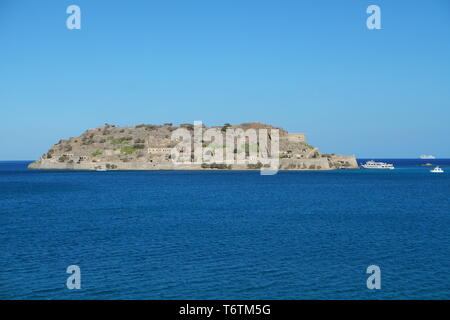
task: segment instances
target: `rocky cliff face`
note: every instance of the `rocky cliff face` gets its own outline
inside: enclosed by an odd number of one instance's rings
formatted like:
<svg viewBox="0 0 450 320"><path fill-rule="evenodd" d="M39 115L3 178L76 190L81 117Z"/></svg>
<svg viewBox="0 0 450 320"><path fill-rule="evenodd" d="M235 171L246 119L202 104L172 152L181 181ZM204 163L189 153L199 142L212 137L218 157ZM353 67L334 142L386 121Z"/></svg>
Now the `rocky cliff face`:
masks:
<svg viewBox="0 0 450 320"><path fill-rule="evenodd" d="M168 123L163 125L139 125L132 127L119 127L108 125L88 130L78 137L61 140L50 148L41 158L29 165L29 169L59 169L92 170L100 169L115 170L184 170L212 169L210 168L242 170L259 168L260 164L215 165L195 164L175 165L171 158L171 151L178 143L170 138L173 131L181 127L193 132L193 124L184 124L178 127ZM321 154L319 150L309 145L302 134L292 134L282 129L259 123L246 123L239 125L226 124L222 127L218 127L225 137L226 128L257 129L265 128L269 130L279 129L279 170L326 170L358 167L354 156L345 156L333 154ZM209 144L204 142L205 147ZM204 125L204 130L208 129Z"/></svg>

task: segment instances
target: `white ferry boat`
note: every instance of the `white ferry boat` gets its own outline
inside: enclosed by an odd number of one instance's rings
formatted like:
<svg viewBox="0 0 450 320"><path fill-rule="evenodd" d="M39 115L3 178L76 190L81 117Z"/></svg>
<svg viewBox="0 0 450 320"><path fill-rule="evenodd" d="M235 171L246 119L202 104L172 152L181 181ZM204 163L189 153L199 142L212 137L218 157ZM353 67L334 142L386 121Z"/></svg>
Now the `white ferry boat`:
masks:
<svg viewBox="0 0 450 320"><path fill-rule="evenodd" d="M442 173L444 172L443 169L442 169L438 166L437 166L433 169L429 171L432 173Z"/></svg>
<svg viewBox="0 0 450 320"><path fill-rule="evenodd" d="M420 159L434 159L436 158L432 155L422 155L421 154Z"/></svg>
<svg viewBox="0 0 450 320"><path fill-rule="evenodd" d="M387 169L391 170L396 168L391 164L383 162L378 162L371 160L372 161L367 161L366 163L361 165L363 168L368 169Z"/></svg>

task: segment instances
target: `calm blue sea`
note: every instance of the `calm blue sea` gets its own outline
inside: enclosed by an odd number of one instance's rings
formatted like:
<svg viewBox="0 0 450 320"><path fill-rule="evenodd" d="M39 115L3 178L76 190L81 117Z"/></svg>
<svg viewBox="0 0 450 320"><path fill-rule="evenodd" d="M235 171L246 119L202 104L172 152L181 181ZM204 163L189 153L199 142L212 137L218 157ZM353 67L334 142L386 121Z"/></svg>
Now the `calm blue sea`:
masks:
<svg viewBox="0 0 450 320"><path fill-rule="evenodd" d="M28 162L0 162L0 299L386 299L450 299L450 160L390 160L398 167L393 171L358 170L315 172L282 172L273 176L262 176L257 172L212 171L106 172L57 171L34 171L26 169ZM366 286L366 268L373 263L381 268L381 290L368 290ZM74 264L81 267L81 290L66 289L67 266ZM446 172L439 175L429 173L430 168L419 166L425 162L440 164Z"/></svg>

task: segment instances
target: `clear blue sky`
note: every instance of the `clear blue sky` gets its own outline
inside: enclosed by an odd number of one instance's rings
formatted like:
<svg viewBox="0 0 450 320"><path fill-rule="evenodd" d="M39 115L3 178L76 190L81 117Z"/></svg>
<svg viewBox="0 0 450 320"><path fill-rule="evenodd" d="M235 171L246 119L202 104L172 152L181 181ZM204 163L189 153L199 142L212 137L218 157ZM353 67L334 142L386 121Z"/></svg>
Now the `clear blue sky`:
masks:
<svg viewBox="0 0 450 320"><path fill-rule="evenodd" d="M235 0L110 1L94 0L0 0L0 160L35 159L60 139L80 135L84 130L108 123L119 125L172 122L176 124L201 120L208 125L257 121L284 127L289 131L306 133L309 142L325 152L355 154L359 157L414 157L427 153L450 158L450 0L343 0L339 1ZM382 12L382 30L367 30L366 25L366 7L371 4L380 5ZM72 4L80 5L82 13L82 30L67 30L66 25L66 7Z"/></svg>

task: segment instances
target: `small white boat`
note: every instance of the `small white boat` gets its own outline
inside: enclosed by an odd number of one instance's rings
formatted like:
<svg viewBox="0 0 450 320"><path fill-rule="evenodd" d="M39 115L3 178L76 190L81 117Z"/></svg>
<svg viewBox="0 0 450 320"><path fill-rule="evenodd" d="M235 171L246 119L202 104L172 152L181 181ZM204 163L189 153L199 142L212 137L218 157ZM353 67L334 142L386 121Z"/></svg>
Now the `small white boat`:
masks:
<svg viewBox="0 0 450 320"><path fill-rule="evenodd" d="M396 168L391 164L383 162L378 162L371 160L372 161L367 161L366 163L361 165L363 168L368 169L387 169L392 170Z"/></svg>
<svg viewBox="0 0 450 320"><path fill-rule="evenodd" d="M95 170L101 172L107 171L107 169L103 167L99 167Z"/></svg>
<svg viewBox="0 0 450 320"><path fill-rule="evenodd" d="M420 159L434 159L436 158L432 155L422 155L421 154Z"/></svg>
<svg viewBox="0 0 450 320"><path fill-rule="evenodd" d="M442 173L444 172L443 169L438 166L437 166L433 169L429 171L432 173Z"/></svg>

